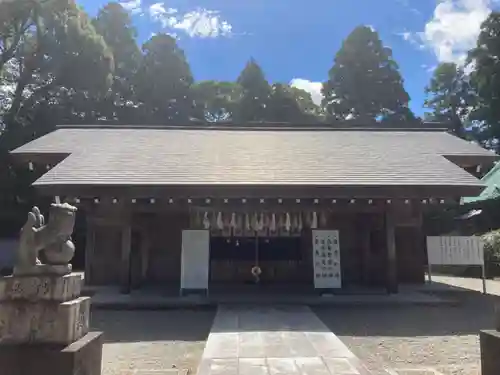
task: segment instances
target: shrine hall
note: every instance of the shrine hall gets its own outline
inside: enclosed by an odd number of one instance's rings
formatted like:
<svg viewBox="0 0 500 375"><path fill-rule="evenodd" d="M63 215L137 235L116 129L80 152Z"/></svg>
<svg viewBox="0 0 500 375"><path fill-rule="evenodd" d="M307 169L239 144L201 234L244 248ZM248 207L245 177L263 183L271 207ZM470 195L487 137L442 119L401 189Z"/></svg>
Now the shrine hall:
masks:
<svg viewBox="0 0 500 375"><path fill-rule="evenodd" d="M63 126L10 152L15 161L43 174L33 184L39 193L76 205L85 219L85 280L88 285L119 285L124 292L150 285L177 288L180 293L207 292L211 289L247 285L263 289L281 285L316 291L340 292L354 286L379 287L394 294L402 283L424 283L426 257L423 218L425 212L459 204L460 196L478 196L485 186L470 172L492 165L497 156L475 144L455 137L438 124L425 124L417 128L351 126L347 127L277 124L214 124L177 126Z"/></svg>

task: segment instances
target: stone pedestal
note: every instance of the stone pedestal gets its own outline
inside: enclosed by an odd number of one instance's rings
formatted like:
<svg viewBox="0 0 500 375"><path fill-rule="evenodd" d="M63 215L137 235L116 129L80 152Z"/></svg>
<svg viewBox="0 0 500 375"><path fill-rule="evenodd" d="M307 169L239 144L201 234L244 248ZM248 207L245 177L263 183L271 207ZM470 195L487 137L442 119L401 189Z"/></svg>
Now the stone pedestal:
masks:
<svg viewBox="0 0 500 375"><path fill-rule="evenodd" d="M484 330L480 332L480 340L481 362L481 375L496 375L500 374L500 332L495 330Z"/></svg>
<svg viewBox="0 0 500 375"><path fill-rule="evenodd" d="M39 375L43 374L58 375L101 375L103 337L101 332L92 332L87 334L75 342L67 346L44 344L0 345L0 374L11 375Z"/></svg>
<svg viewBox="0 0 500 375"><path fill-rule="evenodd" d="M83 280L79 274L69 274L64 276L50 275L18 275L0 278L0 369L7 368L12 369L9 375L21 374L26 375L45 373L56 374L73 374L78 372L70 371L70 363L81 366L76 359L91 356L97 357L88 359L100 366L93 367L91 372L82 372L86 375L97 375L101 373L100 365L101 361L102 341L98 333L89 333L90 313L90 297L80 297ZM66 372L56 372L64 366ZM31 363L24 365L23 361ZM17 365L20 371L15 371ZM40 367L33 365L37 362Z"/></svg>
<svg viewBox="0 0 500 375"><path fill-rule="evenodd" d="M500 305L499 303L495 303L494 307L495 325L495 329L498 331L500 331Z"/></svg>

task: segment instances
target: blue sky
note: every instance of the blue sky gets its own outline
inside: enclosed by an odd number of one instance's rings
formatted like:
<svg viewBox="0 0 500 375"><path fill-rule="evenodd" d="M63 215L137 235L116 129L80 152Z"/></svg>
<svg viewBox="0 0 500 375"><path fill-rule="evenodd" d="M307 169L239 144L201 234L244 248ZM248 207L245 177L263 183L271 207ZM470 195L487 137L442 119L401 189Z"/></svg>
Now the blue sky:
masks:
<svg viewBox="0 0 500 375"><path fill-rule="evenodd" d="M378 31L383 42L392 49L405 81L405 87L411 97L411 107L416 114L423 114L424 89L437 63L446 61L463 62L465 52L475 44L481 23L497 5L498 0L248 0L122 0L122 4L131 14L134 22L139 31L141 42L157 32L163 31L176 36L179 44L185 51L196 80L234 80L250 57L254 57L260 64L270 82L286 82L310 91L315 101L320 101L320 83L326 79L335 54L345 37L358 25L369 25ZM94 15L107 0L78 0L90 15Z"/></svg>

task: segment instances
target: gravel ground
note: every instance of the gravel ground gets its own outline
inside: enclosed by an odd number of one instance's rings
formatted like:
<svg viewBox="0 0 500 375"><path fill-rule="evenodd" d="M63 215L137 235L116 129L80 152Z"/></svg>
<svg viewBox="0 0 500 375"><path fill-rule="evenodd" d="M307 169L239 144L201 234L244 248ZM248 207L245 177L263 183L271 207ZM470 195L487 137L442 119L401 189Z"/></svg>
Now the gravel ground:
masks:
<svg viewBox="0 0 500 375"><path fill-rule="evenodd" d="M143 370L188 369L190 374L195 373L205 345L213 319L215 311L203 310L138 311L115 311L93 310L91 319L92 329L105 331L105 342L103 350L103 375L124 375L133 372L128 370Z"/></svg>
<svg viewBox="0 0 500 375"><path fill-rule="evenodd" d="M421 307L333 308L322 307L313 309L329 328L377 375L387 375L384 369L417 369L432 368L446 375L480 375L480 357L478 333L481 329L490 329L494 327L493 307L494 301L500 301L500 297L486 296L471 292L453 293L454 298L460 297L462 304L458 306ZM95 310L92 314L92 329L105 331L105 342L103 354L103 375L125 375L130 370L188 369L191 375L195 372L211 327L215 311L211 310L129 311L111 311Z"/></svg>
<svg viewBox="0 0 500 375"><path fill-rule="evenodd" d="M354 308L337 309L331 308L323 308L315 309L316 313L331 330L377 375L381 374L388 375L383 369L417 369L432 368L446 375L480 375L480 355L478 334L481 329L490 329L494 327L493 306L496 297L482 295L472 292L454 293L463 302L460 306L379 308L368 309Z"/></svg>

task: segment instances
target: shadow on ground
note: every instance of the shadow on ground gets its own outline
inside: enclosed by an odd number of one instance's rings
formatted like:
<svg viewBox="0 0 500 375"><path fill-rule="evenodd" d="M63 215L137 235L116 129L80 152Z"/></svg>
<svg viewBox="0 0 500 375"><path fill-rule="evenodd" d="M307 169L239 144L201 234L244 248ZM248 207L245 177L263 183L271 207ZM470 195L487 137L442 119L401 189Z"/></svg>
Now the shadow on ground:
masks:
<svg viewBox="0 0 500 375"><path fill-rule="evenodd" d="M459 288L445 288L441 291L428 292L439 297L457 300L458 304L454 306L445 305L441 306L397 306L370 308L343 308L339 309L324 307L315 308L314 310L323 322L338 336L388 336L401 337L438 336L478 334L481 329L494 329L494 303L500 303L500 297L494 296Z"/></svg>
<svg viewBox="0 0 500 375"><path fill-rule="evenodd" d="M106 343L127 342L176 341L205 341L208 337L215 313L215 309L204 309L196 310L181 309L177 310L151 311L116 311L96 310L92 312L91 321L92 330L99 330L104 332L104 339Z"/></svg>

